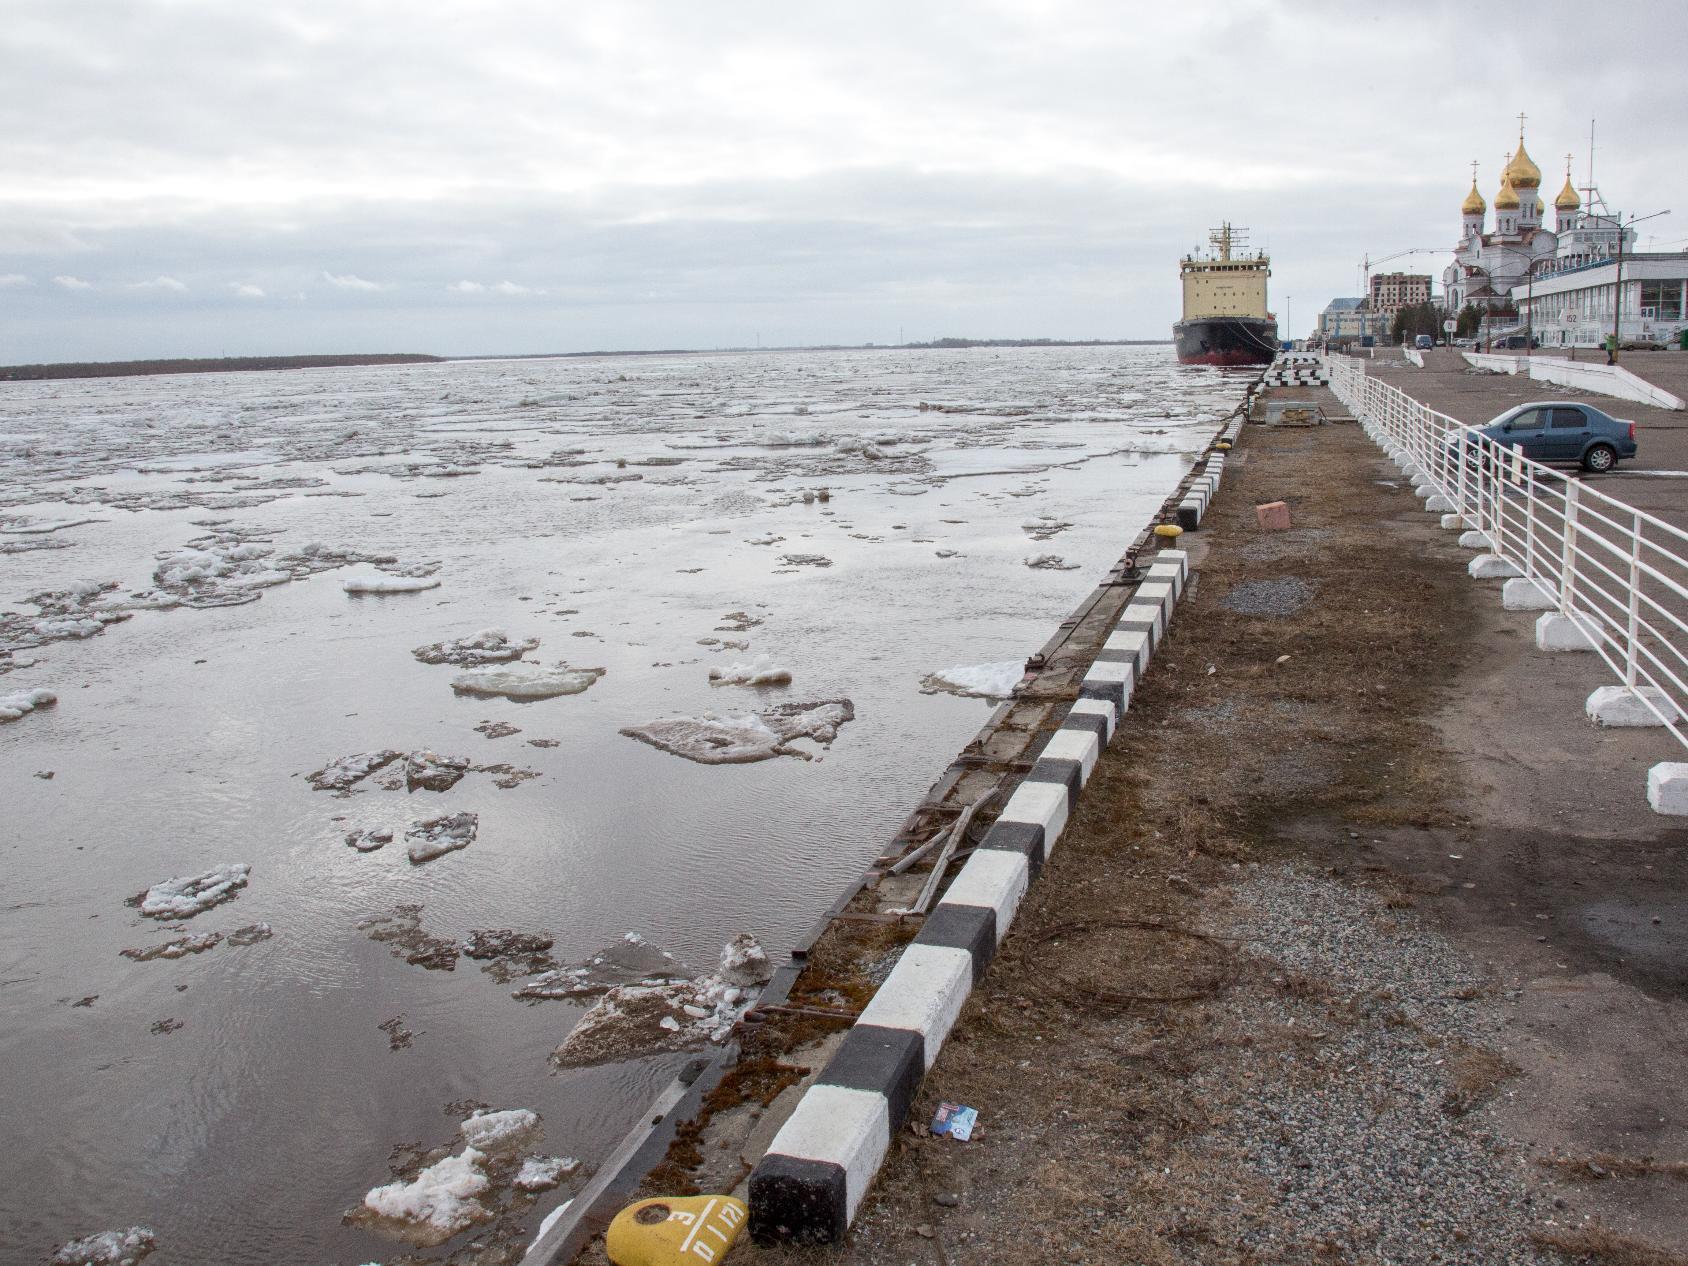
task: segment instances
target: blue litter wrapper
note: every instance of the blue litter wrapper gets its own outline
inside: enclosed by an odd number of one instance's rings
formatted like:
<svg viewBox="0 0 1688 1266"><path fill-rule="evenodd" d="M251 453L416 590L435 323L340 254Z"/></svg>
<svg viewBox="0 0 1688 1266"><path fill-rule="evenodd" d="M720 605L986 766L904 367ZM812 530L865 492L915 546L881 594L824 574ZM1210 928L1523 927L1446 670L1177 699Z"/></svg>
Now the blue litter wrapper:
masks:
<svg viewBox="0 0 1688 1266"><path fill-rule="evenodd" d="M935 1136L947 1135L959 1141L969 1140L978 1115L977 1109L948 1102L941 1102L931 1123L930 1132Z"/></svg>

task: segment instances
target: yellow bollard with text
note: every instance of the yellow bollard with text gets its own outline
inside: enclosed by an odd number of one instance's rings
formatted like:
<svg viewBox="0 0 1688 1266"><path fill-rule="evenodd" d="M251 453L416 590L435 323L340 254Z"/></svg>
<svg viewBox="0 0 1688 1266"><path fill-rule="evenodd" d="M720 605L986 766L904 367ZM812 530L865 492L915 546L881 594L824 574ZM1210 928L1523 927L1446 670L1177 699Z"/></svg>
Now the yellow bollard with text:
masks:
<svg viewBox="0 0 1688 1266"><path fill-rule="evenodd" d="M611 1222L606 1235L606 1252L613 1266L694 1266L721 1261L740 1235L749 1212L745 1203L727 1195L646 1199L624 1208Z"/></svg>

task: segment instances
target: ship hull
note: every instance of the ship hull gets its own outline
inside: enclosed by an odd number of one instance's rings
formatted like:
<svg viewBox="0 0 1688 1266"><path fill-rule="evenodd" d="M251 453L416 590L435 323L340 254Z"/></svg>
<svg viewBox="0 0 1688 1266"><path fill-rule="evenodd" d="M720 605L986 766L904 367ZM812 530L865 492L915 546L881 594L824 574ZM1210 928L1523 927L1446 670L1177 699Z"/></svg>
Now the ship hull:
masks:
<svg viewBox="0 0 1688 1266"><path fill-rule="evenodd" d="M1242 317L1188 319L1176 323L1173 328L1176 355L1180 363L1226 366L1251 366L1271 363L1278 349L1277 327L1274 320Z"/></svg>

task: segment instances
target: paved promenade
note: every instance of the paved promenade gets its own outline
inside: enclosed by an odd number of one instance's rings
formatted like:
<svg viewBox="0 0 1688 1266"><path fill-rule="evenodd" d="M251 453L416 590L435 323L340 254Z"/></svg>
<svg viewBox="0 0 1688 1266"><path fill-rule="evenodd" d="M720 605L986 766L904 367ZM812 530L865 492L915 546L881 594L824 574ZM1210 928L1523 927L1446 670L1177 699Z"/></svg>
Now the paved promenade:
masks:
<svg viewBox="0 0 1688 1266"><path fill-rule="evenodd" d="M1428 406L1471 425L1481 425L1511 407L1529 401L1583 399L1617 417L1636 421L1639 451L1635 460L1621 462L1614 474L1589 478L1592 486L1682 528L1688 529L1688 411L1673 411L1590 393L1579 393L1521 376L1486 373L1471 369L1457 351L1439 349L1424 353L1425 367L1421 370L1405 361L1396 349L1379 349L1377 359L1368 363L1367 373L1394 385ZM1657 385L1688 399L1688 354L1677 352L1621 353L1620 364Z"/></svg>
<svg viewBox="0 0 1688 1266"><path fill-rule="evenodd" d="M1462 552L1354 425L1298 430L1248 429L1192 548L1196 580L1062 841L931 1071L849 1238L841 1249L737 1248L743 1262L914 1263L1524 1263L1683 1264L1688 1225L1681 1176L1688 1151L1688 830L1650 813L1641 794L1647 765L1673 755L1658 731L1598 731L1582 717L1582 701L1605 673L1592 656L1537 654L1528 614L1501 611L1497 582L1470 581ZM921 1127L945 1099L980 1110L972 1142L930 1137ZM1493 404L1491 381L1428 371L1473 418ZM1293 529L1262 534L1252 506L1287 500Z"/></svg>

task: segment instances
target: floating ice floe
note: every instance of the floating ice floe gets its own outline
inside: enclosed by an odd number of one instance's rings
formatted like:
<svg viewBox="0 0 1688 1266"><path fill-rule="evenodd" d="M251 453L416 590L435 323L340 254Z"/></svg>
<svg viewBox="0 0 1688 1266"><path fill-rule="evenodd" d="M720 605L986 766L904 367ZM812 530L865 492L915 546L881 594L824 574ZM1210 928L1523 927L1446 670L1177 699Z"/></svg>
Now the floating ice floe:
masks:
<svg viewBox="0 0 1688 1266"><path fill-rule="evenodd" d="M393 840L393 830L386 828L360 828L345 835L345 843L350 847L360 852L370 852L378 850Z"/></svg>
<svg viewBox="0 0 1688 1266"><path fill-rule="evenodd" d="M515 643L502 629L486 629L464 638L432 644L417 648L412 652L416 659L427 664L449 664L463 666L474 666L518 660L527 652L537 649L539 643L537 638Z"/></svg>
<svg viewBox="0 0 1688 1266"><path fill-rule="evenodd" d="M578 999L599 996L615 986L636 983L673 983L690 977L693 973L670 953L658 949L636 933L627 931L618 941L575 965L551 969L529 981L513 992L513 997L531 1001Z"/></svg>
<svg viewBox="0 0 1688 1266"><path fill-rule="evenodd" d="M423 908L420 903L401 903L388 913L373 915L360 920L357 925L371 940L388 945L392 955L403 959L408 963L432 970L454 971L460 951L456 942L429 934L422 927L421 913Z"/></svg>
<svg viewBox="0 0 1688 1266"><path fill-rule="evenodd" d="M529 1192L539 1192L554 1188L567 1176L579 1168L579 1161L572 1157L536 1157L526 1158L513 1181L518 1189Z"/></svg>
<svg viewBox="0 0 1688 1266"><path fill-rule="evenodd" d="M401 753L392 749L382 749L338 758L323 768L306 775L310 785L317 790L346 791L368 776L400 758Z"/></svg>
<svg viewBox="0 0 1688 1266"><path fill-rule="evenodd" d="M122 1230L105 1231L66 1243L58 1248L48 1260L50 1266L135 1266L156 1249L156 1235L149 1227L133 1226Z"/></svg>
<svg viewBox="0 0 1688 1266"><path fill-rule="evenodd" d="M525 1109L477 1112L463 1121L459 1127L462 1138L469 1147L484 1154L496 1154L518 1149L527 1145L540 1130L540 1118L535 1112Z"/></svg>
<svg viewBox="0 0 1688 1266"><path fill-rule="evenodd" d="M1071 522L1064 521L1045 515L1036 520L1025 522L1021 526L1034 540L1047 540L1073 526Z"/></svg>
<svg viewBox="0 0 1688 1266"><path fill-rule="evenodd" d="M437 577L425 576L399 576L382 574L382 575L348 577L341 583L345 592L354 595L375 595L419 592L439 587L441 582Z"/></svg>
<svg viewBox="0 0 1688 1266"><path fill-rule="evenodd" d="M158 959L174 960L208 951L225 942L235 946L248 946L271 938L274 934L269 924L260 922L245 926L229 933L214 932L177 938L147 948L125 948L119 952L123 956L141 963Z"/></svg>
<svg viewBox="0 0 1688 1266"><path fill-rule="evenodd" d="M751 661L735 663L719 668L711 668L708 675L711 686L735 685L760 687L765 686L790 685L793 679L790 670L777 666L768 654L761 654Z"/></svg>
<svg viewBox="0 0 1688 1266"><path fill-rule="evenodd" d="M760 712L736 717L707 714L696 717L674 717L620 730L622 734L684 758L707 764L749 763L784 755L809 759L811 754L790 745L797 739L806 738L828 747L842 724L854 719L853 704L848 700L829 700L810 703L782 704Z"/></svg>
<svg viewBox="0 0 1688 1266"><path fill-rule="evenodd" d="M587 1067L662 1050L686 1050L725 1040L773 973L767 956L755 938L741 933L724 947L716 972L692 981L625 985L612 988L584 1015L551 1057L558 1068Z"/></svg>
<svg viewBox="0 0 1688 1266"><path fill-rule="evenodd" d="M802 553L781 555L780 561L790 567L809 566L820 568L827 568L833 565L832 560L822 554Z"/></svg>
<svg viewBox="0 0 1688 1266"><path fill-rule="evenodd" d="M65 589L37 592L24 600L38 610L33 614L12 611L0 612L0 653L31 648L53 641L86 639L103 631L110 625L130 619L133 613L119 606L122 600L116 597L117 581L74 583Z"/></svg>
<svg viewBox="0 0 1688 1266"><path fill-rule="evenodd" d="M455 677L451 684L455 692L479 696L500 696L519 701L531 701L583 693L607 672L602 668L573 668L562 662L552 667L523 663L504 668L473 669Z"/></svg>
<svg viewBox="0 0 1688 1266"><path fill-rule="evenodd" d="M362 1206L373 1218L371 1226L422 1247L436 1246L473 1225L490 1220L493 1214L477 1199L491 1184L482 1166L484 1155L471 1147L425 1168L410 1183L401 1181L374 1188L365 1195Z"/></svg>
<svg viewBox="0 0 1688 1266"><path fill-rule="evenodd" d="M415 866L468 846L476 838L479 816L471 811L441 816L415 823L407 830L405 836L409 860Z"/></svg>
<svg viewBox="0 0 1688 1266"><path fill-rule="evenodd" d="M1024 664L1020 661L1007 661L998 663L964 666L954 666L932 673L922 680L923 693L945 692L965 696L996 699L1008 699L1024 677Z"/></svg>
<svg viewBox="0 0 1688 1266"><path fill-rule="evenodd" d="M1026 558L1025 563L1028 568L1050 570L1077 570L1080 564L1069 564L1061 556L1053 554L1042 554Z"/></svg>
<svg viewBox="0 0 1688 1266"><path fill-rule="evenodd" d="M51 691L44 689L33 689L0 695L0 723L13 721L38 708L51 706L57 703L57 696Z"/></svg>
<svg viewBox="0 0 1688 1266"><path fill-rule="evenodd" d="M420 789L442 792L448 790L460 780L472 765L467 757L443 756L427 750L410 752L405 758L405 781L408 792Z"/></svg>
<svg viewBox="0 0 1688 1266"><path fill-rule="evenodd" d="M154 885L132 901L144 916L164 920L187 919L234 898L237 890L247 885L251 864L229 864L192 876L171 878Z"/></svg>

